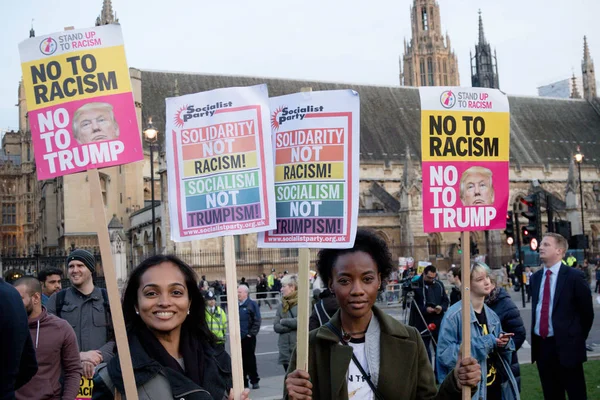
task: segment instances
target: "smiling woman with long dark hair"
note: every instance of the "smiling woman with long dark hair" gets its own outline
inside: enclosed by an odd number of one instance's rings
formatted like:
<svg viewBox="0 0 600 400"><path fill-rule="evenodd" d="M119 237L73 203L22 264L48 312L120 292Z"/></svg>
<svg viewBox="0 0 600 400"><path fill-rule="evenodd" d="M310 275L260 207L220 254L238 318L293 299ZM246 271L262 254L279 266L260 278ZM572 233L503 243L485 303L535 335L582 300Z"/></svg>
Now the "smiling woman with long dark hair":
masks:
<svg viewBox="0 0 600 400"><path fill-rule="evenodd" d="M475 386L480 381L480 370L475 360L470 358L459 361L454 371L441 385L438 393L425 347L418 331L401 323L374 306L383 279L388 277L394 266L386 243L372 231L359 228L353 248L347 249L326 249L319 252L317 264L320 276L337 298L340 308L327 324L311 332L309 339L309 359L308 372L296 370L295 351L291 358L285 383L285 398L296 399L346 399L351 398L374 399L461 399L461 385Z"/></svg>
<svg viewBox="0 0 600 400"><path fill-rule="evenodd" d="M231 398L231 362L227 352L215 350L216 339L209 329L205 319L205 302L197 285L195 272L178 257L166 255L157 255L148 258L132 271L123 296L123 310L138 393L140 400L162 400L172 398L196 400ZM115 390L124 395L124 385L118 358L114 357L107 365L99 367L94 378L93 399L112 399Z"/></svg>

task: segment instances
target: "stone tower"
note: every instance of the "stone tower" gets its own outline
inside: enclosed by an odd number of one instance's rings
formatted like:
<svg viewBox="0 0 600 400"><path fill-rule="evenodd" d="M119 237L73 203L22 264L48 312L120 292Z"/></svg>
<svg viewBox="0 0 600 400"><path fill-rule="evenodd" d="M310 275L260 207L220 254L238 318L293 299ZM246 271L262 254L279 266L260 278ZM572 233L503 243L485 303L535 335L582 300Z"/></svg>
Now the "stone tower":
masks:
<svg viewBox="0 0 600 400"><path fill-rule="evenodd" d="M97 26L112 24L117 24L120 22L116 17L116 13L113 12L111 0L103 0L103 4L102 8L101 13L97 18L95 24Z"/></svg>
<svg viewBox="0 0 600 400"><path fill-rule="evenodd" d="M442 35L439 3L435 0L415 0L410 9L412 29L412 37L409 44L404 40L404 54L401 61L400 70L400 85L405 86L460 86L457 57L451 48L449 35Z"/></svg>
<svg viewBox="0 0 600 400"><path fill-rule="evenodd" d="M472 74L471 79L473 87L492 88L499 89L499 79L496 53L492 54L491 47L485 37L481 11L479 11L479 39L478 43L475 47L475 56L470 55L471 65L471 70Z"/></svg>
<svg viewBox="0 0 600 400"><path fill-rule="evenodd" d="M584 36L584 56L582 62L582 68L583 90L584 91L583 95L584 99L591 101L593 99L597 96L596 80L593 60L590 55L586 36Z"/></svg>

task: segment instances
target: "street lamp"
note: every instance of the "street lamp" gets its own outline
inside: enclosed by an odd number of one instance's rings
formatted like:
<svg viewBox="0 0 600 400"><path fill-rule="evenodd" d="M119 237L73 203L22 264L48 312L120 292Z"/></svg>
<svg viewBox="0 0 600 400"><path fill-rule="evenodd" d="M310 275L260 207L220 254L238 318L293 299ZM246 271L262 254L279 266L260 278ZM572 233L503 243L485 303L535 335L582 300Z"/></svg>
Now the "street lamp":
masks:
<svg viewBox="0 0 600 400"><path fill-rule="evenodd" d="M574 156L576 162L578 167L579 186L580 190L581 215L582 231L582 235L585 239L584 218L584 202L582 185L581 172L581 163L583 162L584 156L580 150L580 146L577 146L577 152ZM588 249L584 248L584 257L585 259L587 250Z"/></svg>
<svg viewBox="0 0 600 400"><path fill-rule="evenodd" d="M154 156L153 151L154 145L157 141L158 131L152 124L152 119L149 119L147 128L144 131L144 135L149 146L150 150L151 187L151 199L152 207L151 205L152 225L152 236L153 254L156 255L156 245L155 222L155 208L154 201L155 197L154 190Z"/></svg>

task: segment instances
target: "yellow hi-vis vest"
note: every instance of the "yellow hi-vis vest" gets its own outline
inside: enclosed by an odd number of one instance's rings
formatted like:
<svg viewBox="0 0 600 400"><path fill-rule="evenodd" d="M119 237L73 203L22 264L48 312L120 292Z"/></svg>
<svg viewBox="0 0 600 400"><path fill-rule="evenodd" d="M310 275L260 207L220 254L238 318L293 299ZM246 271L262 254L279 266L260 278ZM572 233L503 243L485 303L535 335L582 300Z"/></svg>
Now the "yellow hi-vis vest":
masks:
<svg viewBox="0 0 600 400"><path fill-rule="evenodd" d="M274 285L274 278L273 274L269 274L267 280L267 284L269 289L273 289L272 288Z"/></svg>
<svg viewBox="0 0 600 400"><path fill-rule="evenodd" d="M573 257L572 255L567 258L567 264L569 267L573 267L576 264L577 260L574 256Z"/></svg>
<svg viewBox="0 0 600 400"><path fill-rule="evenodd" d="M218 306L215 306L215 310L212 314L208 306L205 313L208 326L211 331L217 338L219 343L224 343L226 339L227 325L227 318L226 314L223 309Z"/></svg>

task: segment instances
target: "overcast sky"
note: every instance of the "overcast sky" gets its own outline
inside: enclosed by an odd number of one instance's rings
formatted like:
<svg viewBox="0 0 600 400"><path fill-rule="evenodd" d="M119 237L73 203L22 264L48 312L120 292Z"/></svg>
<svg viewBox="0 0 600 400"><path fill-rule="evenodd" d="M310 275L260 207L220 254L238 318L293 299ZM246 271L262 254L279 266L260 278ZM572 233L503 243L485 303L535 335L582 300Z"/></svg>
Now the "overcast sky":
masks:
<svg viewBox="0 0 600 400"><path fill-rule="evenodd" d="M292 1L270 0L112 0L113 6L123 28L128 64L135 68L220 74L229 74L343 82L393 86L399 85L399 56L403 53L403 39L409 40L411 32L409 9L414 0L314 0ZM587 35L592 56L600 60L600 0L439 0L443 30L449 33L452 45L458 57L461 85L471 86L469 54L478 38L478 9L482 10L487 40L497 49L501 89L511 94L536 95L539 86L570 77L573 71L580 76L583 51L583 36ZM102 0L1 0L0 49L0 130L18 127L17 88L21 73L17 43L27 38L32 18L37 36L62 30L65 26L92 27L102 8Z"/></svg>

